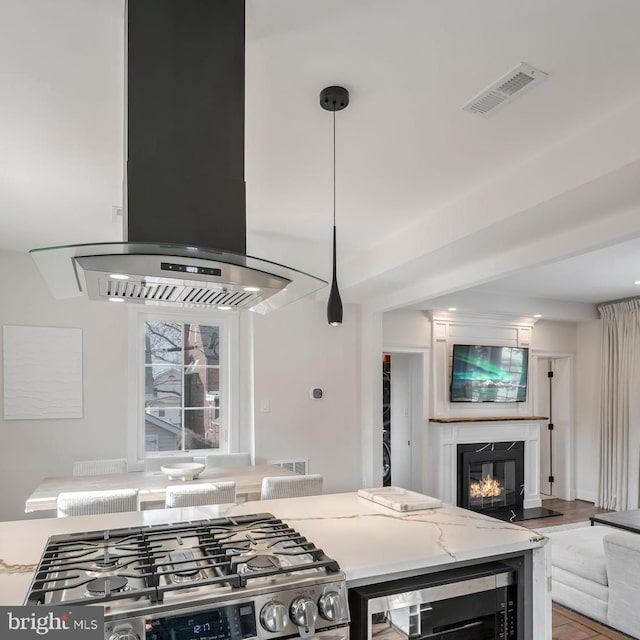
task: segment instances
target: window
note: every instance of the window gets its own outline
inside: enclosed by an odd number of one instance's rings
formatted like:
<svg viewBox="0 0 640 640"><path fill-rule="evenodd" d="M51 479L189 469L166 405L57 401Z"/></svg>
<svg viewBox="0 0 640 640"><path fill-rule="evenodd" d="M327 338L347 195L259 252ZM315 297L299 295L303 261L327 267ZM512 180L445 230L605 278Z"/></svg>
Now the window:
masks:
<svg viewBox="0 0 640 640"><path fill-rule="evenodd" d="M143 318L142 324L144 352L143 375L144 401L144 428L140 440L144 442L144 452L168 451L227 450L228 434L222 419L228 414L227 374L229 366L225 341L225 326L223 322L211 321L204 323L179 321L169 318Z"/></svg>

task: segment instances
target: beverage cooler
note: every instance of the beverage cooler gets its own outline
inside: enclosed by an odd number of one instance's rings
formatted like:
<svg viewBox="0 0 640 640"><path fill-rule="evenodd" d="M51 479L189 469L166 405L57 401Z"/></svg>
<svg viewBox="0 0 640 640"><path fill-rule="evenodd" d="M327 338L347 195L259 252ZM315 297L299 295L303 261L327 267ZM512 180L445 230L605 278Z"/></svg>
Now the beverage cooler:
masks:
<svg viewBox="0 0 640 640"><path fill-rule="evenodd" d="M525 636L518 629L518 571L507 564L493 562L480 565L349 589L349 603L351 615L351 640L514 640Z"/></svg>

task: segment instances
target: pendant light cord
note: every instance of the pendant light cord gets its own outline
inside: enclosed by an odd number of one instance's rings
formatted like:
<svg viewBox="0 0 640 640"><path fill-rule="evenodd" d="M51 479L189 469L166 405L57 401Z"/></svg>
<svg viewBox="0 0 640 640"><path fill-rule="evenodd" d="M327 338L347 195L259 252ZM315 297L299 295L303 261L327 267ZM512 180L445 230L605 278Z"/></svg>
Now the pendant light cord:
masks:
<svg viewBox="0 0 640 640"><path fill-rule="evenodd" d="M333 113L332 131L333 139L333 158L333 213L332 254L332 274L330 294L327 303L327 320L330 326L337 326L341 324L343 319L343 307L337 282L336 219L337 208L336 159L336 111L344 109L349 103L349 95L347 90L342 87L335 86L324 89L320 94L320 103L322 108Z"/></svg>
<svg viewBox="0 0 640 640"><path fill-rule="evenodd" d="M336 134L335 103L334 101L333 120L333 226L336 227Z"/></svg>

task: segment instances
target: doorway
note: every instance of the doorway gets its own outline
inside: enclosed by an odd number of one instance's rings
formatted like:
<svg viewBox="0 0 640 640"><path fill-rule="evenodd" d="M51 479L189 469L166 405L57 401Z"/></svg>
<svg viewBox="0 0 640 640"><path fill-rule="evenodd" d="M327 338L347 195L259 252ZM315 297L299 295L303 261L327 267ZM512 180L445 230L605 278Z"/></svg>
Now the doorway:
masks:
<svg viewBox="0 0 640 640"><path fill-rule="evenodd" d="M572 356L566 355L538 354L536 358L536 389L535 410L537 415L550 417L546 423L541 423L540 446L540 489L543 499L556 498L567 500L574 500L573 473L572 374Z"/></svg>
<svg viewBox="0 0 640 640"><path fill-rule="evenodd" d="M424 471L422 462L425 457L422 450L425 439L422 434L424 423L424 402L426 385L425 372L425 354L413 352L393 352L383 353L382 379L383 389L383 440L382 444L383 484L397 486L422 492Z"/></svg>

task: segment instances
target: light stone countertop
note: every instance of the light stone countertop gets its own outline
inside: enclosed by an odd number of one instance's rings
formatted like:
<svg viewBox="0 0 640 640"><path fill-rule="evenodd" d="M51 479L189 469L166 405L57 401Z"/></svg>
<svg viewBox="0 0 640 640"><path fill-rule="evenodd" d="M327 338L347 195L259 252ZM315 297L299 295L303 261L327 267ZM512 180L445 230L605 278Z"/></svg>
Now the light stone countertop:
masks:
<svg viewBox="0 0 640 640"><path fill-rule="evenodd" d="M250 502L233 506L226 505L165 510L161 509L131 513L0 522L0 605L22 604L48 537L54 534L213 518L228 515L269 512L284 520L337 561L346 575L349 586L387 580L417 573L421 570L531 549L541 548L549 540L536 532L445 504L441 508L401 513L359 497L355 492L300 498Z"/></svg>
<svg viewBox="0 0 640 640"><path fill-rule="evenodd" d="M422 569L531 549L545 545L547 539L533 531L446 504L439 508L407 512L399 512L359 497L355 492L303 498L246 503L233 508L229 513L251 513L267 511L284 520L337 561L346 575L349 586L399 577L413 573Z"/></svg>

